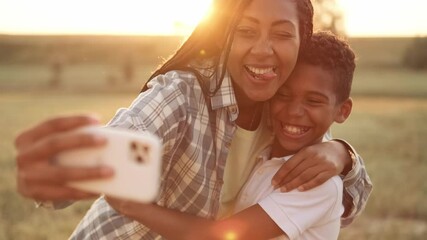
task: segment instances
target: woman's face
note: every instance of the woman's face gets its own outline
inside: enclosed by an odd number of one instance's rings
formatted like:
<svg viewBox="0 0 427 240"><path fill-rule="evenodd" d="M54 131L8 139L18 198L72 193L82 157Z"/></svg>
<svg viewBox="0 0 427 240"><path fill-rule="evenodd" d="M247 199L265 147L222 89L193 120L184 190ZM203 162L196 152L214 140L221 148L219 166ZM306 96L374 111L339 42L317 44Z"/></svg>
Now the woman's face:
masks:
<svg viewBox="0 0 427 240"><path fill-rule="evenodd" d="M295 65L297 59L300 42L298 19L296 3L290 0L253 0L247 8L246 8L240 21L237 25L234 34L234 38L230 52L227 68L232 78L238 102L241 104L249 104L261 101L265 101L272 97L280 86L285 82Z"/></svg>

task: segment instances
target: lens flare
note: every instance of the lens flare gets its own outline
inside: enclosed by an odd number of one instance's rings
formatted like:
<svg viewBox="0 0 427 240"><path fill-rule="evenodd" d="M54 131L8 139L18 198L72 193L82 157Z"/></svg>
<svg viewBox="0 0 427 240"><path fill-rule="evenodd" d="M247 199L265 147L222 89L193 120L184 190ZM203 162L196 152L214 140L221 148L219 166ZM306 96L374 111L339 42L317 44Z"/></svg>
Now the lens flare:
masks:
<svg viewBox="0 0 427 240"><path fill-rule="evenodd" d="M227 232L225 236L225 240L233 240L237 239L236 233L232 232L232 231L228 232Z"/></svg>

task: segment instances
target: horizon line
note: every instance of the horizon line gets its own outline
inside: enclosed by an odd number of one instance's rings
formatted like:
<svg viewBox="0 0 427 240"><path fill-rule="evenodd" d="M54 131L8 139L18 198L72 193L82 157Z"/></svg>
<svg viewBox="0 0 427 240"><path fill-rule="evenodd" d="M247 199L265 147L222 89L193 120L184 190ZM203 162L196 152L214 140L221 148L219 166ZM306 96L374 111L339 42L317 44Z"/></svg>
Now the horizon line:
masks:
<svg viewBox="0 0 427 240"><path fill-rule="evenodd" d="M97 37L95 36L103 37L101 36L115 37L113 36L122 37L183 37L187 37L190 35L182 34L158 34L160 33L153 34L123 33L83 33L85 32L79 33L35 33L25 32L27 33L19 32L14 33L8 32L0 32L0 36L90 36ZM407 34L403 35L363 35L353 35L347 34L346 37L351 38L422 38L427 37L427 34L417 34L411 35Z"/></svg>

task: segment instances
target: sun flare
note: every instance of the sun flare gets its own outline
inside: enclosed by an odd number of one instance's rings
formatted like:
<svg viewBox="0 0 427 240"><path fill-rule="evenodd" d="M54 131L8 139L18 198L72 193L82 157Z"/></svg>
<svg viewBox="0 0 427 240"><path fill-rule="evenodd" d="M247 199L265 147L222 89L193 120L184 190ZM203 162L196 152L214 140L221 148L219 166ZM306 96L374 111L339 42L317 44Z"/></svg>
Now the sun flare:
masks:
<svg viewBox="0 0 427 240"><path fill-rule="evenodd" d="M71 1L61 0L22 0L0 1L0 34L113 34L118 35L122 34L131 35L188 35L208 11L213 0L128 0L116 1L94 0L75 0ZM424 12L427 7L427 1L413 0L400 1L378 0L374 1L368 0L353 1L349 0L337 0L343 8L346 30L350 36L427 36L427 16Z"/></svg>
<svg viewBox="0 0 427 240"><path fill-rule="evenodd" d="M9 25L8 30L19 33L22 32L47 33L86 34L134 34L165 35L175 34L182 35L189 34L208 11L212 0L157 0L153 1L135 0L110 1L96 0L87 1L83 0L68 1L48 0L31 1L25 0L17 0L20 4L6 2L2 8L7 10L2 12L4 19L16 19L16 14L20 14L18 20L8 21ZM0 28L2 28L2 24L0 20Z"/></svg>

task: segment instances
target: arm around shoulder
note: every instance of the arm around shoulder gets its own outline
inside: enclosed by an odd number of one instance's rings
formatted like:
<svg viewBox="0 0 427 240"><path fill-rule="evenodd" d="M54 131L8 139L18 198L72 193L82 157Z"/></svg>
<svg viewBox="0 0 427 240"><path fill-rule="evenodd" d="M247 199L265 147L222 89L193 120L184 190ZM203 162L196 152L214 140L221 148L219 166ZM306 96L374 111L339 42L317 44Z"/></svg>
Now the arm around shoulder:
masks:
<svg viewBox="0 0 427 240"><path fill-rule="evenodd" d="M346 146L352 159L352 165L350 170L344 175L340 175L343 180L344 188L343 202L345 209L345 211L341 219L341 226L344 227L349 225L365 208L373 186L369 176L366 170L364 162L362 158L349 143L344 140L340 139L334 139L334 141L338 141Z"/></svg>

